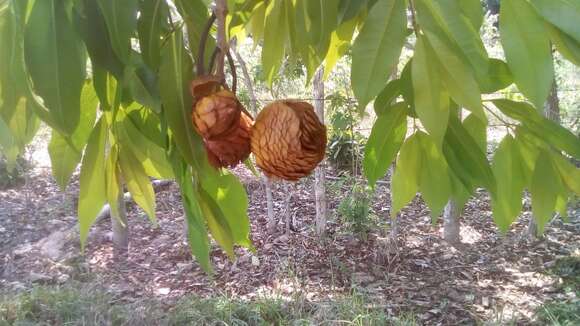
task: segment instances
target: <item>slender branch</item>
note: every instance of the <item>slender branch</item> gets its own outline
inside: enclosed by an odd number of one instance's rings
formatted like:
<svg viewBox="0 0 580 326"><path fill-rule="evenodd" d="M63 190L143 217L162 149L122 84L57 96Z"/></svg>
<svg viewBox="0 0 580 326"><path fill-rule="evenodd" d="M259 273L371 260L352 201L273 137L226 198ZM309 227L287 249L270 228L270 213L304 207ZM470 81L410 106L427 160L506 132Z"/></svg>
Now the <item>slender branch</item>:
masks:
<svg viewBox="0 0 580 326"><path fill-rule="evenodd" d="M204 61L205 55L205 49L207 41L211 27L216 20L216 16L212 13L205 25L201 35L200 40L198 51L197 62L197 76L201 76L205 75Z"/></svg>
<svg viewBox="0 0 580 326"><path fill-rule="evenodd" d="M224 66L225 56L228 52L228 44L226 40L226 26L227 5L226 0L216 0L215 2L216 4L215 11L217 18L217 40L218 46L221 50L217 58L217 70L216 74L221 78L225 78L224 70Z"/></svg>

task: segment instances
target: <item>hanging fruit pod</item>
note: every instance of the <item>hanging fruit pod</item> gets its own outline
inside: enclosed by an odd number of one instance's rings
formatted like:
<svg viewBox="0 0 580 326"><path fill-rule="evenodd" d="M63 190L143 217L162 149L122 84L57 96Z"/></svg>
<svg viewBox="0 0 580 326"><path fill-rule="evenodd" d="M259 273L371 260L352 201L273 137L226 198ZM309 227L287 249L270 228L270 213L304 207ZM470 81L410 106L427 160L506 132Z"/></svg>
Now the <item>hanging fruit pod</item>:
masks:
<svg viewBox="0 0 580 326"><path fill-rule="evenodd" d="M223 88L216 78L210 76L206 76L192 82L191 91L194 98L192 117L194 128L203 139L210 163L215 167L232 167L247 159L250 153L250 131L253 121L245 112L244 108L231 91Z"/></svg>
<svg viewBox="0 0 580 326"><path fill-rule="evenodd" d="M327 139L325 126L319 120L310 104L305 102L289 100L280 100L272 103L265 107L257 117L251 133L251 148L256 158L256 163L267 176L291 181L295 181L302 177L309 175L312 171L324 158Z"/></svg>
<svg viewBox="0 0 580 326"><path fill-rule="evenodd" d="M226 52L232 75L232 91L228 89L223 75L205 75L205 70L203 62L205 42L216 15L212 15L206 24L200 45L200 51L198 57L197 70L199 78L191 82L190 90L193 97L192 120L194 128L203 139L210 164L216 168L227 167L233 167L248 158L250 153L250 132L253 122L251 117L236 97L236 81L235 66L230 54ZM209 70L211 74L214 67L214 60L220 50L216 48L213 55Z"/></svg>

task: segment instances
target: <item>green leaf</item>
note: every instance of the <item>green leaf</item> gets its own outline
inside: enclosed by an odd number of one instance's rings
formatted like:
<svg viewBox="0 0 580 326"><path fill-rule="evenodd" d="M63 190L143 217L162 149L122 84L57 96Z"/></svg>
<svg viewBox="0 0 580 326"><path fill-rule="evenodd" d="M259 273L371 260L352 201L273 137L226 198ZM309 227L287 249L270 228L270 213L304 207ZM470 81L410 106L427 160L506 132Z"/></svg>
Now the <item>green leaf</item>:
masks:
<svg viewBox="0 0 580 326"><path fill-rule="evenodd" d="M412 80L414 93L415 109L417 114L426 130L434 137L436 143L441 144L446 131L449 117L449 98L442 87L440 72L437 65L433 65L433 53L426 42L425 38L421 36L417 40L414 57L412 63Z"/></svg>
<svg viewBox="0 0 580 326"><path fill-rule="evenodd" d="M162 51L162 60L160 68L159 77L160 93L166 119L169 127L172 132L179 151L190 165L199 166L199 156L204 152L203 145L200 138L194 130L191 119L192 99L189 93L189 84L192 79L192 62L185 49L181 32L178 30L169 37Z"/></svg>
<svg viewBox="0 0 580 326"><path fill-rule="evenodd" d="M224 219L227 223L231 232L233 243L246 247L251 248L252 245L249 239L249 233L250 229L249 218L247 214L248 204L248 198L244 187L236 176L226 171L216 171L211 167L209 167L201 173L202 178L201 186L212 199L222 213Z"/></svg>
<svg viewBox="0 0 580 326"><path fill-rule="evenodd" d="M186 24L189 43L189 48L194 57L197 57L201 35L203 29L209 17L208 5L201 0L176 0L175 4L180 14L183 18ZM215 39L211 37L208 37L204 53L205 65L208 66L213 51L215 47Z"/></svg>
<svg viewBox="0 0 580 326"><path fill-rule="evenodd" d="M574 64L580 67L580 41L577 41L557 28L550 24L546 24L547 27L550 34L550 37L557 49L562 55L565 58Z"/></svg>
<svg viewBox="0 0 580 326"><path fill-rule="evenodd" d="M493 101L494 105L499 108L502 112L511 118L522 122L526 129L539 138L577 158L580 158L580 139L565 128L558 124L542 116L528 104L523 102L517 102L509 100L502 99Z"/></svg>
<svg viewBox="0 0 580 326"><path fill-rule="evenodd" d="M526 182L524 175L522 164L522 158L512 136L508 135L502 141L495 153L492 166L497 185L496 192L492 197L493 218L496 224L502 232L506 233L510 226L517 218L522 208L522 195Z"/></svg>
<svg viewBox="0 0 580 326"><path fill-rule="evenodd" d="M106 201L105 162L105 146L107 138L107 127L102 116L93 129L89 138L87 147L82 162L80 174L80 184L78 208L79 225L81 246L83 249L89 232L89 230Z"/></svg>
<svg viewBox="0 0 580 326"><path fill-rule="evenodd" d="M360 108L364 108L381 90L388 79L394 66L398 60L407 35L406 30L407 24L405 0L379 0L373 7L368 16L363 27L353 45L352 52L351 84Z"/></svg>
<svg viewBox="0 0 580 326"><path fill-rule="evenodd" d="M440 73L443 83L451 96L457 103L471 111L483 121L487 121L481 102L481 92L469 66L463 63L459 57L455 55L450 48L446 47L444 43L436 36L428 38L433 46L433 51L427 44L429 56L436 55L439 59L439 65Z"/></svg>
<svg viewBox="0 0 580 326"><path fill-rule="evenodd" d="M460 49L464 54L466 60L465 65L469 62L479 76L483 76L488 70L489 60L478 30L479 28L474 25L468 16L464 15L464 9L469 6L479 6L479 16L483 15L481 4L474 4L474 0L464 1L449 0L429 1L419 0L417 8L420 23L425 29L425 33L439 55L439 49L436 44L436 40L440 43L442 47L446 47L448 53L453 53ZM441 62L446 66L452 66L452 63L440 58ZM459 48L456 49L449 39L449 37L455 41ZM426 15L431 15L433 18L425 17ZM478 9L471 8L470 10L474 11ZM480 23L480 19L475 23Z"/></svg>
<svg viewBox="0 0 580 326"><path fill-rule="evenodd" d="M140 11L140 15L138 21L138 29L141 52L143 56L143 59L147 65L153 69L158 69L160 60L161 39L163 31L167 29L167 20L169 13L169 8L164 0L149 0L141 2Z"/></svg>
<svg viewBox="0 0 580 326"><path fill-rule="evenodd" d="M266 7L265 25L269 28L265 28L264 33L264 38L261 58L263 67L268 85L271 87L275 74L277 74L283 60L284 56L286 37L288 33L288 27L286 19L286 8L283 1L271 1Z"/></svg>
<svg viewBox="0 0 580 326"><path fill-rule="evenodd" d="M209 254L210 248L208 235L200 205L194 192L194 185L192 181L192 176L188 167L183 160L174 157L174 172L177 181L180 187L183 207L187 225L188 240L192 253L196 258L202 268L208 273L212 273Z"/></svg>
<svg viewBox="0 0 580 326"><path fill-rule="evenodd" d="M388 82L381 92L379 93L374 102L374 109L377 116L382 114L388 110L391 106L391 105L402 92L402 87L403 81L400 79L396 79Z"/></svg>
<svg viewBox="0 0 580 326"><path fill-rule="evenodd" d="M407 109L407 104L403 102L394 105L388 109L384 114L380 115L374 124L366 146L363 164L364 172L368 180L370 186L374 188L375 182L384 175L400 148L404 140L407 129L407 121L406 117Z"/></svg>
<svg viewBox="0 0 580 326"><path fill-rule="evenodd" d="M518 87L526 97L530 99L538 110L543 110L544 103L551 89L554 72L550 40L543 21L526 0L511 0L502 3L500 14L500 28L501 40L506 56L508 64Z"/></svg>
<svg viewBox="0 0 580 326"><path fill-rule="evenodd" d="M483 93L490 94L506 88L514 83L513 77L509 68L505 62L501 60L497 59L490 59L489 70L485 78L481 79L480 82L481 89Z"/></svg>
<svg viewBox="0 0 580 326"><path fill-rule="evenodd" d="M83 150L87 142L95 121L98 101L92 83L88 82L84 85L81 97L81 112L79 124L70 137L60 135L57 130L53 130L48 149L50 155L52 171L54 177L61 190L64 191L72 175L81 159Z"/></svg>
<svg viewBox="0 0 580 326"><path fill-rule="evenodd" d="M98 3L105 20L111 43L113 49L122 62L128 65L131 51L131 39L135 32L137 25L137 16L139 4L137 0L125 0L121 1L113 0L96 0Z"/></svg>
<svg viewBox="0 0 580 326"><path fill-rule="evenodd" d="M482 4L480 0L462 0L457 2L461 9L462 14L466 16L476 31L479 31L483 22L484 17Z"/></svg>
<svg viewBox="0 0 580 326"><path fill-rule="evenodd" d="M574 166L569 160L565 158L560 155L553 155L554 163L558 170L564 183L569 190L577 195L580 195L580 169Z"/></svg>
<svg viewBox="0 0 580 326"><path fill-rule="evenodd" d="M205 218L208 227L213 237L230 258L234 258L234 250L233 252L234 240L232 231L221 209L214 200L205 190L200 188L197 195L198 201L202 212Z"/></svg>
<svg viewBox="0 0 580 326"><path fill-rule="evenodd" d="M145 211L152 223L157 224L155 213L155 194L149 178L142 164L132 152L129 148L121 147L119 151L119 161L123 179L134 201Z"/></svg>
<svg viewBox="0 0 580 326"><path fill-rule="evenodd" d="M142 165L146 175L160 179L169 179L173 177L172 169L166 157L165 150L147 138L139 128L134 124L132 119L130 119L120 112L118 115L117 130L118 130L119 142L124 150L130 150L133 154Z"/></svg>
<svg viewBox="0 0 580 326"><path fill-rule="evenodd" d="M99 69L103 69L111 73L118 79L122 78L123 68L123 64L113 49L113 48L105 20L96 0L82 0L77 3L76 8L77 9L76 22L85 44L93 67L93 74Z"/></svg>
<svg viewBox="0 0 580 326"><path fill-rule="evenodd" d="M483 122L473 114L471 114L466 118L464 119L463 124L463 128L468 132L471 137L477 144L481 151L485 154L487 153L487 128L486 123Z"/></svg>
<svg viewBox="0 0 580 326"><path fill-rule="evenodd" d="M130 90L134 99L141 104L151 109L157 113L161 113L161 103L157 81L156 76L147 66L141 65L139 66L128 66L125 70L125 78L127 78Z"/></svg>
<svg viewBox="0 0 580 326"><path fill-rule="evenodd" d="M9 126L5 123L1 116L0 118L0 147L1 153L5 156L7 163L7 170L12 171L15 166L17 157L19 153L19 149L14 138L11 133Z"/></svg>
<svg viewBox="0 0 580 326"><path fill-rule="evenodd" d="M580 4L578 1L570 0L529 0L530 2L541 16L546 20L560 29L573 38L578 42L580 42L580 26L579 22L580 12Z"/></svg>
<svg viewBox="0 0 580 326"><path fill-rule="evenodd" d="M467 190L471 192L478 186L484 186L493 194L495 191L495 184L493 174L486 157L486 152L483 151L480 146L471 136L471 135L460 122L457 116L451 115L449 126L443 144L443 152L447 162L457 177L464 185Z"/></svg>
<svg viewBox="0 0 580 326"><path fill-rule="evenodd" d="M395 217L398 212L409 202L416 196L419 186L419 178L422 162L422 148L419 133L416 133L408 138L402 146L397 161L393 176L392 185L392 205L391 216Z"/></svg>
<svg viewBox="0 0 580 326"><path fill-rule="evenodd" d="M365 10L369 1L367 0L340 0L338 7L338 22L343 23L350 20L356 16L362 11Z"/></svg>
<svg viewBox="0 0 580 326"><path fill-rule="evenodd" d="M35 2L25 34L25 54L26 62L36 93L44 99L44 104L49 110L54 122L65 133L70 135L76 128L79 122L80 110L80 97L85 77L85 63L86 59L82 45L69 19L70 13L67 5L68 1L46 0Z"/></svg>
<svg viewBox="0 0 580 326"><path fill-rule="evenodd" d="M120 216L119 205L118 201L121 190L122 192L121 173L119 167L119 148L116 144L111 147L105 163L106 191L106 195L109 206L111 210L111 216L117 218Z"/></svg>
<svg viewBox="0 0 580 326"><path fill-rule="evenodd" d="M327 79L339 59L349 50L351 41L356 25L356 20L352 19L341 24L336 30L332 32L331 37L329 48L325 60L325 64L324 79Z"/></svg>
<svg viewBox="0 0 580 326"><path fill-rule="evenodd" d="M558 171L553 164L550 153L545 150L539 157L535 166L530 190L532 199L532 208L533 214L538 226L538 232L540 235L543 231L545 224L550 221L556 208L557 198L564 188Z"/></svg>
<svg viewBox="0 0 580 326"><path fill-rule="evenodd" d="M444 156L433 139L428 135L422 132L417 132L421 146L422 152L421 156L422 160L421 167L419 174L419 187L423 198L431 210L432 219L435 220L441 213L451 195L451 184L449 174L449 168Z"/></svg>

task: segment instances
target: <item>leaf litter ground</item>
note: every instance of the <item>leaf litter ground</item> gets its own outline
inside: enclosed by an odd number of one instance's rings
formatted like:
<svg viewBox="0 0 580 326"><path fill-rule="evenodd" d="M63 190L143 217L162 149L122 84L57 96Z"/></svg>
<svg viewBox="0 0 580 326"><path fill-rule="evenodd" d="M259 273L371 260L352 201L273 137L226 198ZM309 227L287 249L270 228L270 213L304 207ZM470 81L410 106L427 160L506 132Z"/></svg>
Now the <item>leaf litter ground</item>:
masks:
<svg viewBox="0 0 580 326"><path fill-rule="evenodd" d="M569 224L555 219L548 228L544 239L531 241L523 236L530 214L528 204L521 219L506 236L501 236L491 221L489 200L484 192L478 193L467 205L461 220L462 244L458 249L441 240L441 223L432 225L428 210L419 198L401 212L398 237L389 236L387 216L389 207L388 180L379 185L373 201L373 213L384 221L363 240L347 231L336 213L340 201L349 191L346 185L336 187L329 195L329 220L327 238L322 242L314 233L315 213L312 178L301 181L295 188L291 206L294 230L286 232L282 218L286 193L284 185L274 184L274 206L279 232L268 235L265 194L260 181L242 167L234 171L244 182L250 201L251 235L256 251L237 248L237 260L233 262L214 244L212 251L213 277L207 276L192 258L184 239L183 220L178 189L174 184L157 193L158 228L154 228L135 205L129 204L130 250L126 262L113 260L109 219L99 222L91 232L85 255L80 254L77 235L74 231L76 198L78 183L76 178L65 192L60 192L47 170L40 169L22 186L0 192L0 292L22 291L36 284L62 284L72 280L99 284L125 301L132 302L154 297L169 306L184 296L194 294L204 298L219 295L247 299L271 296L286 300L305 300L309 302L326 302L354 292L364 295L375 305L383 308L389 314L414 313L421 323L434 324L472 323L485 320L516 320L520 323L530 323L538 306L552 300L578 300L576 291L565 291L560 276L549 272L561 257L580 256L580 216L578 206L572 208Z"/></svg>

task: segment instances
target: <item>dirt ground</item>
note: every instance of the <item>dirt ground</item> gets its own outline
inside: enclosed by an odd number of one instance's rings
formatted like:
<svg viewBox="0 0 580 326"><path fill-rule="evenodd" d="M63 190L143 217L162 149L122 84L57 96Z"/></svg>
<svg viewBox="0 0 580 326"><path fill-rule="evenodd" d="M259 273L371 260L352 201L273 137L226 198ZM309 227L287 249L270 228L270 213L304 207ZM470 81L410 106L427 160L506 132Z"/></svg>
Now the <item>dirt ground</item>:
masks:
<svg viewBox="0 0 580 326"><path fill-rule="evenodd" d="M101 284L128 302L156 296L169 306L184 295L195 294L204 297L223 295L242 298L273 296L290 300L300 297L313 302L324 302L354 291L365 294L391 314L411 312L417 315L421 323L436 324L476 323L486 320L508 320L515 317L520 324L529 324L538 305L551 300L577 300L574 293L567 292L560 286L562 279L548 272L561 257L580 256L580 207L572 207L569 223L556 219L548 226L544 239L532 241L523 236L530 215L528 202L522 219L503 237L492 223L489 201L485 193L479 193L466 205L461 222L462 247L452 248L441 239L441 223L432 225L428 210L418 198L400 214L398 238L389 237L389 207L388 180L379 185L373 201L373 212L382 222L364 240L348 232L335 212L339 202L348 192L348 186L341 187L329 179L329 220L327 237L322 242L314 233L314 216L313 179L305 179L297 185L291 206L295 229L286 234L281 220L278 233L271 235L266 232L266 202L261 182L242 167L235 171L244 182L250 202L251 235L256 251L237 249L237 261L230 261L216 245L212 251L213 277L206 275L191 256L183 235L183 219L178 188L172 185L157 194L157 212L159 227L155 228L135 205L129 204L130 250L127 262L113 261L109 219L101 221L92 230L85 253L81 255L76 232L70 232L76 223L75 210L79 183L75 179L65 192L60 192L47 169L37 169L24 186L0 191L0 285L0 291L20 291L37 284L58 284L74 280ZM285 195L284 185L274 185L275 213L281 216Z"/></svg>

